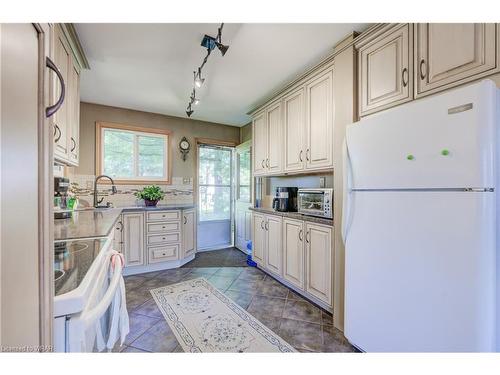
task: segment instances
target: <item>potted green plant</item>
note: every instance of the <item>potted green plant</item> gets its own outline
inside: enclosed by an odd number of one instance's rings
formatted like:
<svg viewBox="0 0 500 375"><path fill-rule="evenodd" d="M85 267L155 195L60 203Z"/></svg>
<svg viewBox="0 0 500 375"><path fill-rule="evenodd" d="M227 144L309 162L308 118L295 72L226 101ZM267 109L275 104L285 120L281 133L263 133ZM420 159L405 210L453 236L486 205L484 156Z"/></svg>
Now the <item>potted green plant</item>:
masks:
<svg viewBox="0 0 500 375"><path fill-rule="evenodd" d="M137 197L144 200L146 206L156 206L159 200L163 199L165 195L165 194L161 189L159 186L151 185L152 186L147 186L142 189L142 190L135 193L136 197Z"/></svg>

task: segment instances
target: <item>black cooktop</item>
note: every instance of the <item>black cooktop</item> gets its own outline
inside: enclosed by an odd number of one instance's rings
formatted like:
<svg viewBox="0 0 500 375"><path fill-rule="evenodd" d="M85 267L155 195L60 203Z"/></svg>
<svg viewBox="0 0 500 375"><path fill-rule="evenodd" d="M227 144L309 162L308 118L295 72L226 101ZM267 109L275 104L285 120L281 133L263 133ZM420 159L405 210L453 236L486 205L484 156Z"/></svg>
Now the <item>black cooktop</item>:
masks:
<svg viewBox="0 0 500 375"><path fill-rule="evenodd" d="M92 264L94 260L98 255L106 241L105 237L104 239L73 240L54 243L54 261L55 295L57 296L71 291L77 288L81 283Z"/></svg>

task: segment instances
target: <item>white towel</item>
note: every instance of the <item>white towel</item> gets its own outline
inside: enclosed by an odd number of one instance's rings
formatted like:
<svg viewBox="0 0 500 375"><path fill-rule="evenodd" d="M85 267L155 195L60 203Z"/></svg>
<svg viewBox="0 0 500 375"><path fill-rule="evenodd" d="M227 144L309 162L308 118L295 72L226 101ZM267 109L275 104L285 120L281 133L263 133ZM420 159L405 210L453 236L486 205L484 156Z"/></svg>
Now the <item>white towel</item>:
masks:
<svg viewBox="0 0 500 375"><path fill-rule="evenodd" d="M120 346L123 344L129 331L129 318L126 303L126 297L125 286L123 277L121 277L119 287L116 293L111 306L111 321L107 343L107 349L111 350L120 337ZM123 255L117 253L112 256L119 257L123 265ZM111 264L115 264L113 260Z"/></svg>

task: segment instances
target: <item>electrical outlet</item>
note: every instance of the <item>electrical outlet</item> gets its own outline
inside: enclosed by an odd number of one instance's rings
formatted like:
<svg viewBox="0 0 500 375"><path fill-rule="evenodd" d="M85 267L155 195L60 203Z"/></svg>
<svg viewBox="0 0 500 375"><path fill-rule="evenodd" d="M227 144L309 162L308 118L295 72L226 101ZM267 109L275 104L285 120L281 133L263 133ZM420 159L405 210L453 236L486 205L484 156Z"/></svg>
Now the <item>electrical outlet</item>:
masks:
<svg viewBox="0 0 500 375"><path fill-rule="evenodd" d="M320 176L319 181L320 188L325 188L326 182L326 177L321 177Z"/></svg>
<svg viewBox="0 0 500 375"><path fill-rule="evenodd" d="M89 180L87 180L86 183L86 188L89 189L93 189L93 181Z"/></svg>
<svg viewBox="0 0 500 375"><path fill-rule="evenodd" d="M189 185L191 182L191 178L189 177L183 177L183 184L185 185Z"/></svg>

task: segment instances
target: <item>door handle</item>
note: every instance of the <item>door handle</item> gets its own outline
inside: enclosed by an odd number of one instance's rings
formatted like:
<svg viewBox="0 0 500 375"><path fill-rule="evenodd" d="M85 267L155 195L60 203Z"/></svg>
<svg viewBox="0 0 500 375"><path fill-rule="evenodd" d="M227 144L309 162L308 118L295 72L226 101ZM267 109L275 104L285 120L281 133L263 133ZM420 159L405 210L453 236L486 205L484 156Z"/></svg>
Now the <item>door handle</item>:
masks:
<svg viewBox="0 0 500 375"><path fill-rule="evenodd" d="M54 142L57 143L60 139L62 135L61 131L57 124L54 124L54 135L55 139ZM55 135L58 134L57 136Z"/></svg>
<svg viewBox="0 0 500 375"><path fill-rule="evenodd" d="M303 158L302 157L303 151L301 150L299 154L299 158L300 162L303 162Z"/></svg>
<svg viewBox="0 0 500 375"><path fill-rule="evenodd" d="M72 137L71 136L71 140L73 144L73 147L71 148L71 152L75 150L76 148L76 142L74 138Z"/></svg>
<svg viewBox="0 0 500 375"><path fill-rule="evenodd" d="M408 84L408 69L406 68L404 68L402 72L402 79L403 87L406 87Z"/></svg>
<svg viewBox="0 0 500 375"><path fill-rule="evenodd" d="M61 89L60 95L56 103L46 108L46 117L48 118L50 117L59 110L63 103L65 98L65 84L64 79L60 71L54 63L49 57L46 57L46 67L47 67L53 71L54 71L60 83Z"/></svg>
<svg viewBox="0 0 500 375"><path fill-rule="evenodd" d="M310 243L309 239L310 233L310 231L307 231L306 234L305 239L307 243Z"/></svg>
<svg viewBox="0 0 500 375"><path fill-rule="evenodd" d="M115 228L121 232L123 232L123 223L124 222L120 221L117 223L121 226L119 228Z"/></svg>
<svg viewBox="0 0 500 375"><path fill-rule="evenodd" d="M269 159L266 159L266 165L268 169L269 167Z"/></svg>
<svg viewBox="0 0 500 375"><path fill-rule="evenodd" d="M303 239L303 233L302 228L299 232L299 240L302 241Z"/></svg>
<svg viewBox="0 0 500 375"><path fill-rule="evenodd" d="M184 218L184 225L187 224L187 219L185 215Z"/></svg>
<svg viewBox="0 0 500 375"><path fill-rule="evenodd" d="M348 229L351 218L351 212L352 176L352 167L350 159L346 140L344 140L342 152L343 154L343 195L342 214L341 231L341 235L344 245L345 245L348 233Z"/></svg>
<svg viewBox="0 0 500 375"><path fill-rule="evenodd" d="M306 151L306 160L309 161L310 161L309 153L310 151L308 148Z"/></svg>
<svg viewBox="0 0 500 375"><path fill-rule="evenodd" d="M263 229L264 231L263 221L261 221L261 229Z"/></svg>
<svg viewBox="0 0 500 375"><path fill-rule="evenodd" d="M268 222L266 222L265 225L265 229L267 232L268 228Z"/></svg>
<svg viewBox="0 0 500 375"><path fill-rule="evenodd" d="M265 168L265 160L262 160L262 164L261 162L262 168Z"/></svg>
<svg viewBox="0 0 500 375"><path fill-rule="evenodd" d="M421 80L425 80L424 79L426 76L426 72L423 71L423 67L427 68L426 65L425 61L426 60L422 59L419 66L420 76Z"/></svg>

